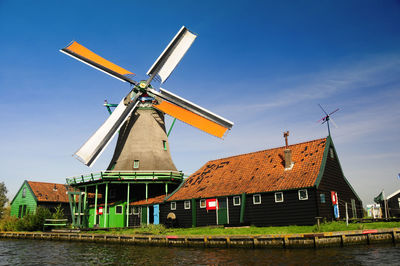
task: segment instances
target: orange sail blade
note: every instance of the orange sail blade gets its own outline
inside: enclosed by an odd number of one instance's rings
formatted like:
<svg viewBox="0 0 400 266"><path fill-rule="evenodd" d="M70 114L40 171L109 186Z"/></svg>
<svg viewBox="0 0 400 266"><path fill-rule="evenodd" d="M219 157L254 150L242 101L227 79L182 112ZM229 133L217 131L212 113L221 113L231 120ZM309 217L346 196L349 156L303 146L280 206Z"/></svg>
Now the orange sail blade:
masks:
<svg viewBox="0 0 400 266"><path fill-rule="evenodd" d="M115 77L124 81L134 82L124 75L135 75L135 74L107 60L88 49L75 41L74 41L66 47L60 50L60 51L69 55L89 65L107 73Z"/></svg>
<svg viewBox="0 0 400 266"><path fill-rule="evenodd" d="M154 105L154 107L163 112L178 119L199 129L217 137L222 138L227 130L228 128L222 126L201 116L190 111L173 104L166 101L161 101L158 105Z"/></svg>

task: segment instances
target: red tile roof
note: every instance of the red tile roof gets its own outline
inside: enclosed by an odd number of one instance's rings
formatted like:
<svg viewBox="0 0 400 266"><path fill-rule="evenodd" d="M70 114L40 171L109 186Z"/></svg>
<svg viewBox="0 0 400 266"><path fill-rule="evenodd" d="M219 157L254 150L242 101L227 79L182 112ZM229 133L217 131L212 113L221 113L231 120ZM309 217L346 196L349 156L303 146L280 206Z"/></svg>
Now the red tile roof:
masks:
<svg viewBox="0 0 400 266"><path fill-rule="evenodd" d="M188 178L183 186L168 199L168 201L191 199L192 198L206 198L231 195L238 195L242 193L256 193L287 190L314 186L320 170L326 143L326 138L306 142L288 146L292 151L292 160L295 164L291 170L285 170L284 161L284 153L285 147L276 148L214 160L210 161Z"/></svg>
<svg viewBox="0 0 400 266"><path fill-rule="evenodd" d="M40 182L27 181L33 192L39 202L60 202L67 203L69 202L68 198L66 186L63 184L52 183Z"/></svg>
<svg viewBox="0 0 400 266"><path fill-rule="evenodd" d="M159 204L163 202L166 197L166 195L160 195L155 197L137 201L133 202L130 203L130 205L138 206L143 205L150 205Z"/></svg>

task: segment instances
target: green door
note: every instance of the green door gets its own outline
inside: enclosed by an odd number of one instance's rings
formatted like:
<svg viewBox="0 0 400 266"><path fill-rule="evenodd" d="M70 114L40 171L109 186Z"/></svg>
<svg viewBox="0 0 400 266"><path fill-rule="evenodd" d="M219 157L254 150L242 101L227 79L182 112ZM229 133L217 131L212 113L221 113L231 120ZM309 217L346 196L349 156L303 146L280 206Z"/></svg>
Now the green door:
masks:
<svg viewBox="0 0 400 266"><path fill-rule="evenodd" d="M218 224L221 225L226 224L228 223L227 204L226 199L218 199L218 211L217 209L218 217Z"/></svg>
<svg viewBox="0 0 400 266"><path fill-rule="evenodd" d="M146 225L147 223L147 207L142 207L141 214L141 223L142 225Z"/></svg>

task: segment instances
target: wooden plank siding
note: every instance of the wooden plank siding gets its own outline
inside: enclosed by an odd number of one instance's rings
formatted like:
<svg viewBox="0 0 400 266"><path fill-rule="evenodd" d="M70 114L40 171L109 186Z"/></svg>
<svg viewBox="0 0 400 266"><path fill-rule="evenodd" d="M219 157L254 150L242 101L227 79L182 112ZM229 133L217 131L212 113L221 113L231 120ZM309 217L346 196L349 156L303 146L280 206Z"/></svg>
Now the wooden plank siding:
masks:
<svg viewBox="0 0 400 266"><path fill-rule="evenodd" d="M317 191L318 195L317 200L319 216L324 217L328 220L334 219L332 203L331 198L331 191L336 191L338 196L339 202L339 206L340 218L346 218L345 207L344 203L347 202L349 218L357 218L353 216L351 200L354 199L355 201L357 215L358 219L363 217L363 210L362 203L346 181L343 175L339 161L336 153L333 149L333 159L331 156L331 152L329 151L326 161L324 173L318 187ZM326 203L321 203L320 194L325 194ZM328 147L334 149L334 146Z"/></svg>
<svg viewBox="0 0 400 266"><path fill-rule="evenodd" d="M183 227L185 228L192 227L192 210L193 206L192 205L190 209L184 209L184 201L176 201L176 210L171 210L171 202L167 202L163 204L160 204L160 223L165 224L167 224L167 217L170 212L173 212L176 216L176 224L174 224L178 227Z"/></svg>
<svg viewBox="0 0 400 266"><path fill-rule="evenodd" d="M36 199L34 195L27 182L25 181L18 192L17 193L13 200L11 204L11 215L17 217L18 217L19 213L19 206L24 205L26 205L27 210L26 213L34 213L37 207L37 204ZM23 191L25 187L26 191L25 197L22 197Z"/></svg>
<svg viewBox="0 0 400 266"><path fill-rule="evenodd" d="M312 225L316 223L317 212L315 204L315 190L312 188L307 189L308 199L306 200L299 200L298 190L283 191L283 202L275 202L275 192L269 193L260 193L261 197L261 204L253 204L253 195L246 195L245 223L257 226L274 226L297 225Z"/></svg>

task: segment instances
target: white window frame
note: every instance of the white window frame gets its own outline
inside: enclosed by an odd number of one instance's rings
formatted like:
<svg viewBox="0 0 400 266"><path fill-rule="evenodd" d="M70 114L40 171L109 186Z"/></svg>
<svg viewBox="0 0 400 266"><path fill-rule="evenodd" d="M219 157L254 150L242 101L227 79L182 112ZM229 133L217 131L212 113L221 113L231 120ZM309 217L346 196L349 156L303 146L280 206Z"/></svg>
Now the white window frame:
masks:
<svg viewBox="0 0 400 266"><path fill-rule="evenodd" d="M139 215L140 214L140 210L139 206L133 206L132 210L132 214L135 215Z"/></svg>
<svg viewBox="0 0 400 266"><path fill-rule="evenodd" d="M115 214L118 215L122 215L123 213L123 205L118 205L116 206L115 207ZM117 210L118 207L121 207L121 213L118 213Z"/></svg>
<svg viewBox="0 0 400 266"><path fill-rule="evenodd" d="M356 203L355 199L351 199L351 205L353 218L357 218L357 214Z"/></svg>
<svg viewBox="0 0 400 266"><path fill-rule="evenodd" d="M330 158L334 159L334 151L332 147L331 147L329 151L330 153Z"/></svg>
<svg viewBox="0 0 400 266"><path fill-rule="evenodd" d="M176 210L176 202L171 202L170 205L170 209L172 210Z"/></svg>
<svg viewBox="0 0 400 266"><path fill-rule="evenodd" d="M398 198L398 199L399 209L400 207L400 198Z"/></svg>
<svg viewBox="0 0 400 266"><path fill-rule="evenodd" d="M325 204L326 202L326 197L325 193L320 193L320 202L321 204ZM322 201L322 197L324 200L325 201Z"/></svg>
<svg viewBox="0 0 400 266"><path fill-rule="evenodd" d="M206 208L206 200L204 199L200 199L200 208Z"/></svg>
<svg viewBox="0 0 400 266"><path fill-rule="evenodd" d="M298 196L299 200L308 200L308 190L306 189L301 189L299 190L298 191ZM305 198L301 198L301 191L305 191L306 195L306 197Z"/></svg>
<svg viewBox="0 0 400 266"><path fill-rule="evenodd" d="M234 196L233 199L233 205L236 206L240 206L241 204L241 197L239 196ZM235 199L238 199L238 201L236 204Z"/></svg>
<svg viewBox="0 0 400 266"><path fill-rule="evenodd" d="M140 166L140 160L134 160L133 165L133 169L138 169Z"/></svg>
<svg viewBox="0 0 400 266"><path fill-rule="evenodd" d="M275 203L279 203L284 202L284 199L283 192L275 192L274 196L275 202ZM277 195L280 194L281 196L281 200L278 200Z"/></svg>
<svg viewBox="0 0 400 266"><path fill-rule="evenodd" d="M184 201L184 209L190 209L191 205L191 204L190 200L186 200L188 201Z"/></svg>
<svg viewBox="0 0 400 266"><path fill-rule="evenodd" d="M263 203L262 202L261 198L261 194L254 194L253 197L253 204L256 205ZM257 202L256 203L256 198L259 197L259 201Z"/></svg>

